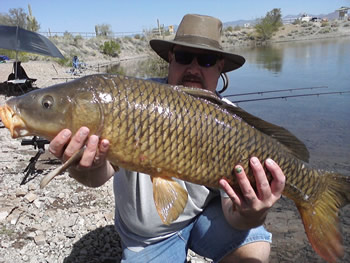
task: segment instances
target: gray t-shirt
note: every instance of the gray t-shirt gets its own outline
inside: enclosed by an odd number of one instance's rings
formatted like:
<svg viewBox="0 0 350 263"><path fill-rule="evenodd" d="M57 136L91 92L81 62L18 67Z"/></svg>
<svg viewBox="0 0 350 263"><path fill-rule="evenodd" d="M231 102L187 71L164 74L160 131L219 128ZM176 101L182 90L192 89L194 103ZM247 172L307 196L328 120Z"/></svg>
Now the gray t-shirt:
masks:
<svg viewBox="0 0 350 263"><path fill-rule="evenodd" d="M150 176L146 174L128 171L121 169L114 176L115 212L115 225L120 236L125 246L134 251L139 251L147 245L169 237L189 224L204 208L212 198L219 195L219 191L210 190L206 187L175 179L188 193L188 201L183 213L172 223L168 226L163 224L156 210L153 198L153 193L152 182Z"/></svg>

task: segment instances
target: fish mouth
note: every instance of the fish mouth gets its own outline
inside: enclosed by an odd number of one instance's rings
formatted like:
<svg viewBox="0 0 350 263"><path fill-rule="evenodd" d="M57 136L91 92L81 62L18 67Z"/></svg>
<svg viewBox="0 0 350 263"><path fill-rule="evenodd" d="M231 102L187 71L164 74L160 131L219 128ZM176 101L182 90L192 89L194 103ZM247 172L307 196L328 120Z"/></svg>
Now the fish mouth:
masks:
<svg viewBox="0 0 350 263"><path fill-rule="evenodd" d="M26 128L26 126L24 122L20 116L9 106L6 103L4 106L0 107L0 117L2 121L6 128L10 130L12 138L16 138L28 135L29 134Z"/></svg>

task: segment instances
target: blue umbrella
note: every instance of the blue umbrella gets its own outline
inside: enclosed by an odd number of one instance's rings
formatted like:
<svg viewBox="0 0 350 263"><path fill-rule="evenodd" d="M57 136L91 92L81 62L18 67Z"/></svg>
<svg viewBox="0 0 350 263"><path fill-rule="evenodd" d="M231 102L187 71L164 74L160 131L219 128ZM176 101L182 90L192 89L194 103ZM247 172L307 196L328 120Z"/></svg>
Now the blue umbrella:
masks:
<svg viewBox="0 0 350 263"><path fill-rule="evenodd" d="M21 51L60 58L64 58L64 57L55 45L47 38L37 33L30 31L24 29L18 26L10 26L0 25L0 48L16 51L16 61L17 63L18 52Z"/></svg>

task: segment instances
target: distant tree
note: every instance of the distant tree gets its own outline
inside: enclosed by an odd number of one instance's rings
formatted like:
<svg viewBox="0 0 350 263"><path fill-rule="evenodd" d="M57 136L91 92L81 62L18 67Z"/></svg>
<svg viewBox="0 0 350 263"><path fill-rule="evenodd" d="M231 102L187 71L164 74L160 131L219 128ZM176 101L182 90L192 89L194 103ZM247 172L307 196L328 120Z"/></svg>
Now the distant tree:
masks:
<svg viewBox="0 0 350 263"><path fill-rule="evenodd" d="M263 40L267 40L271 38L274 32L278 31L279 28L283 25L282 21L282 17L281 10L276 8L271 11L267 13L265 17L258 19L256 26L255 24L255 29L259 38Z"/></svg>
<svg viewBox="0 0 350 263"><path fill-rule="evenodd" d="M37 32L40 28L39 24L35 17L32 14L31 8L28 4L29 15L26 14L23 8L13 8L9 9L8 13L4 13L0 14L0 24L4 25L17 26L17 25L23 28L27 29L31 31Z"/></svg>
<svg viewBox="0 0 350 263"><path fill-rule="evenodd" d="M102 24L98 25L95 25L95 30L96 36L103 36L105 37L112 36L112 33L111 26L107 24Z"/></svg>
<svg viewBox="0 0 350 263"><path fill-rule="evenodd" d="M9 10L8 19L9 25L13 25L15 26L17 25L23 28L26 28L27 24L27 14L25 13L23 8L12 8L10 9Z"/></svg>
<svg viewBox="0 0 350 263"><path fill-rule="evenodd" d="M0 25L8 25L8 15L3 13L0 13Z"/></svg>

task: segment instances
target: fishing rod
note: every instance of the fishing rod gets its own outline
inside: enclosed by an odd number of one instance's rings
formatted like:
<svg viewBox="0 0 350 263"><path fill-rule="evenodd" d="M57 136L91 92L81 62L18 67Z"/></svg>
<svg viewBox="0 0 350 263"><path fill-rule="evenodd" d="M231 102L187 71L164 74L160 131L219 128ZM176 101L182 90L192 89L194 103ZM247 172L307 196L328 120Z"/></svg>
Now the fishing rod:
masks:
<svg viewBox="0 0 350 263"><path fill-rule="evenodd" d="M296 97L316 96L324 95L337 94L341 95L346 93L350 93L350 89L349 91L338 91L330 92L312 93L307 94L291 95L282 96L272 97L261 98L253 99L249 99L243 100L231 101L234 103L249 102L267 100L280 99L284 99Z"/></svg>
<svg viewBox="0 0 350 263"><path fill-rule="evenodd" d="M304 90L321 89L328 88L328 86L318 86L316 87L307 87L301 88L283 89L277 90L259 91L255 92L243 93L228 95L222 96L225 97L243 96L249 95L261 94L259 95L261 95L265 93L285 92L289 91L290 92L298 90Z"/></svg>

